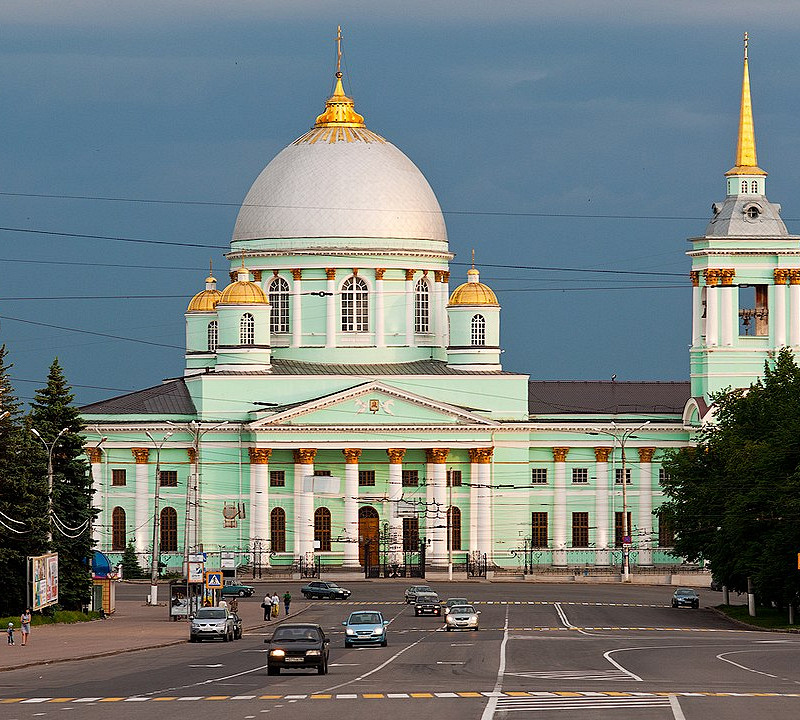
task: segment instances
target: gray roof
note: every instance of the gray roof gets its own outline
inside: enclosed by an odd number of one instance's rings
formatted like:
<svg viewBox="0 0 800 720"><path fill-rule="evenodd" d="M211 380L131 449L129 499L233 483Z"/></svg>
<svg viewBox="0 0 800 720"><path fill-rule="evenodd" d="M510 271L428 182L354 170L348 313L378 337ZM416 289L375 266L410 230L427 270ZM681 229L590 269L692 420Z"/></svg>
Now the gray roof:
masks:
<svg viewBox="0 0 800 720"><path fill-rule="evenodd" d="M138 415L145 414L168 415L196 415L196 409L183 379L179 378L167 381L160 385L80 407L81 414L123 414Z"/></svg>
<svg viewBox="0 0 800 720"><path fill-rule="evenodd" d="M530 381L528 391L529 415L542 415L635 414L681 414L690 396L690 382L645 382L583 381Z"/></svg>
<svg viewBox="0 0 800 720"><path fill-rule="evenodd" d="M785 237L789 234L785 225L780 216L781 205L770 202L764 195L730 195L721 203L714 203L712 207L714 214L705 231L705 237L757 237L762 238ZM751 219L746 212L750 207L754 207L759 213L757 217Z"/></svg>
<svg viewBox="0 0 800 720"><path fill-rule="evenodd" d="M314 363L285 359L273 358L271 362L272 371L258 373L264 375L353 375L376 376L405 375L457 375L466 376L511 374L500 371L468 371L450 367L444 361L430 360L422 360L403 363L385 363L363 364L341 363L336 364ZM215 375L231 374L225 372L216 372Z"/></svg>

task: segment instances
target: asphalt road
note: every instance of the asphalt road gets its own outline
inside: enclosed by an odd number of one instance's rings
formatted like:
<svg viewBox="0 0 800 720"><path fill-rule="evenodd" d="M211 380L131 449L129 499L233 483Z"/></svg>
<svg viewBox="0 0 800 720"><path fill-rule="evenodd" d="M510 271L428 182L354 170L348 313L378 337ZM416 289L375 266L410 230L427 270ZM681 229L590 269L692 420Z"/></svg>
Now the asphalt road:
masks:
<svg viewBox="0 0 800 720"><path fill-rule="evenodd" d="M0 718L8 720L69 714L73 719L103 717L111 710L115 720L189 716L194 720L224 717L248 720L267 714L278 714L282 720L316 717L374 720L376 713L401 720L435 716L443 720L551 718L716 720L767 718L776 720L800 718L800 636L741 630L708 609L671 609L671 588L610 585L546 585L485 583L433 584L442 597L465 595L479 604L481 631L445 633L439 618L417 617L402 600L402 583L353 583L353 597L346 603L314 601L296 619L320 623L332 639L329 675L294 670L267 678L264 666L264 640L271 630L258 627L260 595L239 602L246 623L244 639L233 643L187 644L94 660L35 667L0 674ZM388 648L344 649L341 621L356 608L379 608L390 621ZM702 605L720 603L720 593L701 591ZM299 596L297 583L283 583L279 587ZM22 702L2 704L2 698L25 698Z"/></svg>

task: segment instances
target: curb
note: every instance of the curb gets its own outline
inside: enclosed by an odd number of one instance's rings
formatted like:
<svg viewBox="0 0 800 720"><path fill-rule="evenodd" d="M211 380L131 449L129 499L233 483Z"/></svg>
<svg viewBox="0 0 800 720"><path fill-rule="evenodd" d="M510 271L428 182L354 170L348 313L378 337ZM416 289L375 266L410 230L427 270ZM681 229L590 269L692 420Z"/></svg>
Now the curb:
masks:
<svg viewBox="0 0 800 720"><path fill-rule="evenodd" d="M724 618L728 621L744 629L756 631L795 634L800 633L800 629L768 628L754 625L738 619L731 617L716 607L709 606L705 609L709 609L717 615Z"/></svg>

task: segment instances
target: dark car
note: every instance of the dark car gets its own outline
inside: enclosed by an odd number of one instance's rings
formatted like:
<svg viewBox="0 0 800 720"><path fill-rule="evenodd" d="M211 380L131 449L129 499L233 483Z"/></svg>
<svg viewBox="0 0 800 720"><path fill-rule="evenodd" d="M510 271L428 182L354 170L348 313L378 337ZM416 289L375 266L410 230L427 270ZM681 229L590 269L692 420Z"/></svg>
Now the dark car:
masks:
<svg viewBox="0 0 800 720"><path fill-rule="evenodd" d="M221 589L221 595L224 597L228 596L247 597L251 597L254 593L255 588L252 586L241 584L234 581L228 581Z"/></svg>
<svg viewBox="0 0 800 720"><path fill-rule="evenodd" d="M312 623L285 623L276 628L271 638L264 640L268 644L267 657L267 675L278 675L282 669L309 668L316 668L318 673L322 675L327 674L330 642L320 625Z"/></svg>
<svg viewBox="0 0 800 720"><path fill-rule="evenodd" d="M672 599L672 608L678 608L684 606L688 606L696 609L699 608L700 599L698 594L694 589L686 588L678 588L674 593Z"/></svg>
<svg viewBox="0 0 800 720"><path fill-rule="evenodd" d="M442 616L442 608L438 595L431 592L418 592L416 598L414 606L415 610L415 616L427 615Z"/></svg>
<svg viewBox="0 0 800 720"><path fill-rule="evenodd" d="M337 600L345 600L353 593L349 590L337 585L335 582L319 581L312 581L301 588L301 592L306 599L315 598Z"/></svg>

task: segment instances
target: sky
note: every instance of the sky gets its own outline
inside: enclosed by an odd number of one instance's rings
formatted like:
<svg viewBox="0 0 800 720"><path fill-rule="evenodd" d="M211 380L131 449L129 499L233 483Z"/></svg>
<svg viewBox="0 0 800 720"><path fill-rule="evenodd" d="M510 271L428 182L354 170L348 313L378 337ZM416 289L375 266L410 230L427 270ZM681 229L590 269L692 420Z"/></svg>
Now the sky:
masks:
<svg viewBox="0 0 800 720"><path fill-rule="evenodd" d="M724 199L724 174L734 163L740 97L743 31L750 33L750 68L759 165L769 172L767 196L781 205L790 233L800 227L800 124L799 3L774 0L753 5L739 0L651 2L597 0L554 2L364 2L189 0L123 2L4 0L0 14L0 340L8 349L17 394L28 402L58 356L80 405L149 386L183 373L185 306L202 285L212 258L219 279L239 206L256 176L277 153L311 126L333 88L336 25L343 25L345 86L370 129L389 139L419 166L439 198L453 253L451 288L464 281L473 247L482 278L501 299L503 368L547 380L687 380L691 323L686 238L703 234L713 202Z"/></svg>

